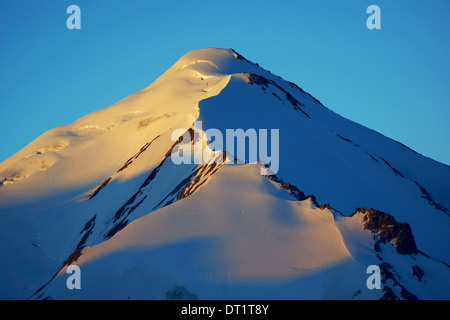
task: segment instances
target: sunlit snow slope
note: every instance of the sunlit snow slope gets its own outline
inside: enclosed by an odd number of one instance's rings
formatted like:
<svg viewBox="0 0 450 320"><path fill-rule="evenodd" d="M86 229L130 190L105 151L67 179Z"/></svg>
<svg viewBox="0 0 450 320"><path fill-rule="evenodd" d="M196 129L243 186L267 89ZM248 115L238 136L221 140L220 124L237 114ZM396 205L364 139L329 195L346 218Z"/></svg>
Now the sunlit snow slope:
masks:
<svg viewBox="0 0 450 320"><path fill-rule="evenodd" d="M450 270L449 236L450 224L450 167L420 155L399 143L337 115L296 85L274 75L229 49L199 49L186 54L150 86L108 107L87 115L73 123L46 132L0 165L0 297L20 299L68 298L155 299L173 298L226 299L278 298L411 299L449 298ZM280 129L279 171L273 176L260 176L261 164L231 165L236 150L216 150L213 157L223 159L224 163L174 164L169 155L185 143L170 139L174 129L185 128L194 141L202 141L202 133L192 128L195 120L202 120L202 129L217 128L225 135L226 129ZM68 290L66 268L71 264L80 265L82 272L82 290ZM383 283L382 290L368 290L366 268L373 264L380 265ZM203 140L201 148L208 149L208 143Z"/></svg>

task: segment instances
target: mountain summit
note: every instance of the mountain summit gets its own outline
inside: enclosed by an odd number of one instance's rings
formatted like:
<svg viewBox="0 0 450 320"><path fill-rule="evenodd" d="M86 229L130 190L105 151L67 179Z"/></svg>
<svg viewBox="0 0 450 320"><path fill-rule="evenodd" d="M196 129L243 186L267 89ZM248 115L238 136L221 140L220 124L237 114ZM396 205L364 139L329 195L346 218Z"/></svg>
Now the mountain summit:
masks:
<svg viewBox="0 0 450 320"><path fill-rule="evenodd" d="M230 49L208 48L187 53L148 87L108 107L89 114L70 124L47 131L0 165L0 254L0 297L7 299L388 299L449 299L450 257L448 232L450 225L450 167L423 156L395 141L336 114L298 86L275 75ZM262 130L277 130L279 140L270 140L272 163L276 152L280 164L269 176L259 174L270 164L260 158L252 160L249 153L239 156L239 148L210 139L207 131L225 134L238 129L261 134ZM197 145L211 156L210 162L175 163L172 156L176 152L194 152ZM68 289L69 267L79 265L81 272L81 289ZM376 265L381 276L381 288L369 288L367 269ZM189 141L174 136L174 131L182 129ZM256 150L261 151L263 138L260 134Z"/></svg>

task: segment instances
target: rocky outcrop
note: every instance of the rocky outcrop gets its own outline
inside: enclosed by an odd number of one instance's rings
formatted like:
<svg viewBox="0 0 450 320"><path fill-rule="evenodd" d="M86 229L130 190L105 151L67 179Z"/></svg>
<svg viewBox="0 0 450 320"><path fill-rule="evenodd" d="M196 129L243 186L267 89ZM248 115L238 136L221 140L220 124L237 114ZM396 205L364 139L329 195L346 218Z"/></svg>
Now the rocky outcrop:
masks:
<svg viewBox="0 0 450 320"><path fill-rule="evenodd" d="M296 199L300 201L306 200L308 197L301 191L295 186L285 182L281 179L279 178L275 175L268 175L267 178L272 181L278 184L282 188L286 190ZM315 196L312 201L315 202Z"/></svg>
<svg viewBox="0 0 450 320"><path fill-rule="evenodd" d="M409 300L418 300L418 297L409 291L397 280L401 277L394 271L393 266L386 262L379 265L381 272L382 278L382 282L385 284L389 281L394 287L400 287L400 295L402 299ZM399 300L399 298L389 286L385 285L383 290L384 294L380 300Z"/></svg>
<svg viewBox="0 0 450 320"><path fill-rule="evenodd" d="M422 194L422 196L421 197L425 199L429 202L430 205L434 206L437 210L441 211L446 214L450 216L449 210L435 201L430 195L426 189L416 181L413 182L418 186L420 191Z"/></svg>
<svg viewBox="0 0 450 320"><path fill-rule="evenodd" d="M221 158L221 163L213 162L209 164L205 164L196 169L191 176L190 182L183 187L177 194L177 200L180 200L189 196L197 191L202 187L209 177L213 175L220 167L226 163L226 153L222 153Z"/></svg>
<svg viewBox="0 0 450 320"><path fill-rule="evenodd" d="M164 156L164 159L153 169L139 188L125 203L124 205L117 210L113 217L112 221L113 225L111 227L105 234L105 240L110 238L128 224L128 216L135 210L146 200L148 191L144 190L156 177L158 173L170 157L175 147L183 141L183 136L180 136L178 140L174 142ZM171 196L180 190L191 181L190 176L188 176L179 183L172 192L169 193L152 209L155 210L165 206L175 201ZM193 128L186 130L189 134L191 143L195 143L195 132Z"/></svg>
<svg viewBox="0 0 450 320"><path fill-rule="evenodd" d="M295 111L296 110L302 112L306 117L311 118L301 107L305 107L305 105L292 96L288 91L283 88L274 81L268 79L262 76L256 74L250 73L248 78L250 84L255 84L261 86L264 91L269 88L269 84L275 87L282 92L283 92L286 98L293 107Z"/></svg>
<svg viewBox="0 0 450 320"><path fill-rule="evenodd" d="M406 178L402 173L395 168L387 161L383 158L379 156L379 157L393 172L398 176L403 177L401 178Z"/></svg>
<svg viewBox="0 0 450 320"><path fill-rule="evenodd" d="M410 225L405 222L397 222L395 218L391 215L381 211L373 209L361 208L357 208L349 217L359 214L363 214L364 228L373 232L376 236L378 241L382 243L390 242L395 245L396 249L399 254L415 254L419 252L417 248L413 234Z"/></svg>
<svg viewBox="0 0 450 320"><path fill-rule="evenodd" d="M249 60L248 60L233 49L231 47L230 49L234 55L237 60L241 60L249 62Z"/></svg>

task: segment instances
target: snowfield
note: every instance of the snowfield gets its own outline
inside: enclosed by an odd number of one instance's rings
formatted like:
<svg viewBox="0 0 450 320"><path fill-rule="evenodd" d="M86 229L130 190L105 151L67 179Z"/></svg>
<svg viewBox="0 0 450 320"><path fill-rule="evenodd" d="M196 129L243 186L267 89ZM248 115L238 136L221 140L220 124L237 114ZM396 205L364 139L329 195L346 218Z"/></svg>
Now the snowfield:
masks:
<svg viewBox="0 0 450 320"><path fill-rule="evenodd" d="M450 167L423 156L399 143L336 114L302 89L247 60L233 50L208 48L190 51L148 87L110 106L87 115L70 124L52 129L0 164L0 299L382 299L450 299L450 273ZM169 155L183 146L183 142L172 140L173 130L184 128L193 137L190 149L199 140L202 149L211 151L209 141L202 141L193 128L194 121L202 121L202 130L216 128L225 134L226 129L279 129L279 170L273 177L259 174L264 165L241 159L235 164L236 150L213 150L215 159L221 158L224 163L174 164ZM68 266L77 264L81 271L81 290L69 290L66 285ZM371 265L380 266L382 286L379 290L366 288L367 268Z"/></svg>

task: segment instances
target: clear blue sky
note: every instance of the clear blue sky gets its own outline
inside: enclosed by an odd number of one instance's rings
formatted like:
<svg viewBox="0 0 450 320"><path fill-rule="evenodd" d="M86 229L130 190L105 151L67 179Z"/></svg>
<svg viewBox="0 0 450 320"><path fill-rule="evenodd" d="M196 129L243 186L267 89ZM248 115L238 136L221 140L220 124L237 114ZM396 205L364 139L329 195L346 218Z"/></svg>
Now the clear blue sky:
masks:
<svg viewBox="0 0 450 320"><path fill-rule="evenodd" d="M70 123L90 112L107 106L147 86L184 54L193 49L205 47L233 48L244 56L285 79L294 82L323 102L327 107L344 116L405 144L418 152L450 165L450 68L449 19L450 1L444 0L370 0L309 0L305 1L197 0L126 0L0 0L0 162L12 155L48 129ZM67 6L75 4L81 8L81 30L70 30L66 28ZM381 30L370 30L366 28L367 6L375 4L381 8Z"/></svg>

